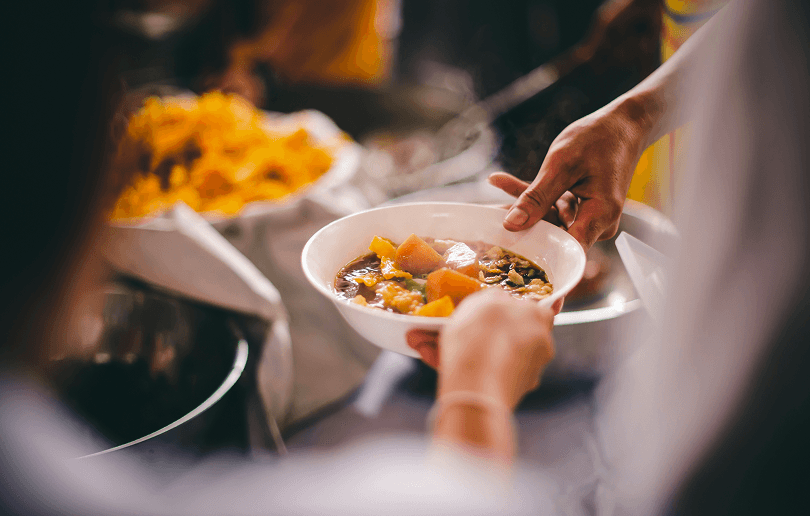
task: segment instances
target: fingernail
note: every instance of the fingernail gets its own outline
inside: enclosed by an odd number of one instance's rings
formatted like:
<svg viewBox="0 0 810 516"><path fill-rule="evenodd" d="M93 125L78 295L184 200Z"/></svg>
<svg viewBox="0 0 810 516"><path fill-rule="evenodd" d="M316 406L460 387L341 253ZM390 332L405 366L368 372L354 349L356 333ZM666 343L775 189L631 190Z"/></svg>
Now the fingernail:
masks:
<svg viewBox="0 0 810 516"><path fill-rule="evenodd" d="M522 209L518 207L514 207L506 214L505 221L511 224L520 226L528 220L528 213Z"/></svg>

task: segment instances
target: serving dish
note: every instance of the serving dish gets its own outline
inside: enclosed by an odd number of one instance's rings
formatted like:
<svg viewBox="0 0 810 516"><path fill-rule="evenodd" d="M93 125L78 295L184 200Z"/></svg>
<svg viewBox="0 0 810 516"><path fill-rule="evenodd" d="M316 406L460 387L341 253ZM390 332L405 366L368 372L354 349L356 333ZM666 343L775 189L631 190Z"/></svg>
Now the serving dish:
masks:
<svg viewBox="0 0 810 516"><path fill-rule="evenodd" d="M566 302L560 314L555 317L554 336L557 347L557 355L547 371L547 377L598 377L611 367L614 362L631 351L635 339L631 337L634 329L645 322L649 315L621 259L616 246L616 238L624 232L663 252L672 247L678 238L675 226L666 216L653 208L632 200L626 200L617 233L614 237L594 244L594 248L606 256L610 266L600 292L586 298Z"/></svg>
<svg viewBox="0 0 810 516"><path fill-rule="evenodd" d="M256 201L246 204L235 217L229 217L216 213L202 213L203 217L216 227L220 227L235 219L246 220L263 217L277 212L295 211L303 199L324 194L330 190L350 182L354 177L360 165L364 152L363 147L349 137L328 117L319 111L307 110L288 114L269 112L264 112L264 126L277 132L293 132L298 129L305 129L317 145L327 148L333 157L332 165L323 175L314 182L277 201Z"/></svg>
<svg viewBox="0 0 810 516"><path fill-rule="evenodd" d="M178 202L185 202L210 222L216 224L237 219L244 220L280 210L292 209L303 199L348 182L357 171L363 149L322 113L312 110L283 114L258 110L237 96L213 92L199 97L187 94L151 95L134 104L125 135L120 142L113 169L122 191L111 214L112 223L132 226L157 217Z"/></svg>
<svg viewBox="0 0 810 516"><path fill-rule="evenodd" d="M406 333L413 329L439 330L447 319L399 314L376 310L339 300L334 292L334 278L342 267L359 256L367 253L368 245L374 235L378 235L401 242L411 234L464 241L482 241L503 247L534 261L546 271L554 287L553 293L539 302L548 307L563 297L577 284L583 273L585 265L585 254L578 242L564 231L546 222L540 223L528 231L514 233L504 230L502 222L505 211L496 207L459 203L413 203L378 208L354 214L335 221L315 233L303 249L301 261L305 276L319 292L330 299L352 328L365 338L379 347L414 357L419 355L406 344Z"/></svg>

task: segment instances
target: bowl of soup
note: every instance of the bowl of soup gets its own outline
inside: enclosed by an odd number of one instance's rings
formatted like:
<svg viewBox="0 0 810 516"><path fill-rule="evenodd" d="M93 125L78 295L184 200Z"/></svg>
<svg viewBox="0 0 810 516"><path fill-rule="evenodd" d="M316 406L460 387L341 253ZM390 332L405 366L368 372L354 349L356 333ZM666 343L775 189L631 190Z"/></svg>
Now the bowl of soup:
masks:
<svg viewBox="0 0 810 516"><path fill-rule="evenodd" d="M369 341L382 348L411 356L419 355L407 345L406 335L411 329L440 330L454 310L466 297L486 288L499 288L526 302L537 302L549 307L573 289L583 275L586 259L581 245L564 230L543 221L525 231L509 232L501 225L506 211L497 207L458 203L427 203L395 204L353 214L333 222L315 233L305 246L302 255L303 272L312 285L331 300L352 328Z"/></svg>

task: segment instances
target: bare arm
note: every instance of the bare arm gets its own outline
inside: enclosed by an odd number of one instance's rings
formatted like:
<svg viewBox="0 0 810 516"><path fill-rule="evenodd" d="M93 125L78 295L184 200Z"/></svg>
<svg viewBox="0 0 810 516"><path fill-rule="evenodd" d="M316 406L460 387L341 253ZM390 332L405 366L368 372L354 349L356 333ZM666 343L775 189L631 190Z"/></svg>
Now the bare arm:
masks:
<svg viewBox="0 0 810 516"><path fill-rule="evenodd" d="M691 72L690 68L702 46L709 44L729 11L728 5L694 35L668 60L637 86L606 106L568 126L553 142L536 178L530 185L504 173L494 173L490 180L493 184L518 198L504 220L504 228L513 231L522 230L532 226L552 209L558 211L568 230L586 249L598 240L612 237L617 232L619 219L635 168L643 151L650 145L683 122L682 89Z"/></svg>
<svg viewBox="0 0 810 516"><path fill-rule="evenodd" d="M707 45L711 45L711 41L720 30L719 26L724 23L729 11L728 5L714 16L679 48L673 55L648 77L631 90L614 101L618 109L623 109L628 117L635 120L641 127L645 137L644 144L645 148L684 123L683 89L692 71L692 67L696 61L695 56Z"/></svg>

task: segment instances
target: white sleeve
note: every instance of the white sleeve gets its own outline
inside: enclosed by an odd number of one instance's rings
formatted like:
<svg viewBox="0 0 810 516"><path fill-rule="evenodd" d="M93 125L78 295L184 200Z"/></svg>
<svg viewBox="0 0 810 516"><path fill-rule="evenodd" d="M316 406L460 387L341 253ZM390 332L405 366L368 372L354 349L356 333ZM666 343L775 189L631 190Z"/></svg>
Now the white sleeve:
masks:
<svg viewBox="0 0 810 516"><path fill-rule="evenodd" d="M677 198L675 218L682 240L669 280L670 289L665 322L647 331L635 354L606 382L599 424L603 447L612 470L615 504L628 508L627 513L651 514L657 511L716 440L741 403L754 371L803 285L797 283L807 262L810 225L807 194L808 156L808 66L806 46L798 44L785 9L774 8L775 4L765 1L731 3L728 17L703 51L692 86L683 95L690 99L693 121L684 172L684 185Z"/></svg>
<svg viewBox="0 0 810 516"><path fill-rule="evenodd" d="M333 515L502 515L559 514L556 483L533 469L518 466L510 476L505 476L486 462L449 452L438 456L430 450L424 436L390 435L329 451L298 453L280 459L249 462L242 457L217 457L203 461L165 485L132 456L118 452L87 460L74 459L97 450L85 437L82 423L29 382L6 381L0 374L0 468L3 480L0 484L0 513L35 515L80 514L88 516L151 515ZM168 462L158 465L163 468L182 467Z"/></svg>

